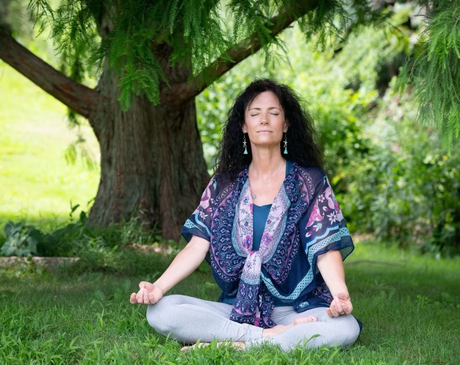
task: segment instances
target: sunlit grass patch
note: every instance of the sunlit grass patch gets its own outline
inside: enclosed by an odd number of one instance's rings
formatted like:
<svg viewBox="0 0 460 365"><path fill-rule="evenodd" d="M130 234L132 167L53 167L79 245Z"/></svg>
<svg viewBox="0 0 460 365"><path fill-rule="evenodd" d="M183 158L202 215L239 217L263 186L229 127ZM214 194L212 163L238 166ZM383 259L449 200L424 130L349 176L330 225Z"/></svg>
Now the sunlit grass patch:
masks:
<svg viewBox="0 0 460 365"><path fill-rule="evenodd" d="M65 157L65 150L76 139L76 132L67 128L66 109L62 104L29 81L9 66L0 63L0 127L3 131L0 135L0 227L8 220L32 222L39 224L43 222L68 220L71 205L78 204L87 211L88 205L95 196L99 178L98 169L90 170L78 160L74 166L67 163ZM98 148L91 130L88 126L83 126L83 132L97 158Z"/></svg>

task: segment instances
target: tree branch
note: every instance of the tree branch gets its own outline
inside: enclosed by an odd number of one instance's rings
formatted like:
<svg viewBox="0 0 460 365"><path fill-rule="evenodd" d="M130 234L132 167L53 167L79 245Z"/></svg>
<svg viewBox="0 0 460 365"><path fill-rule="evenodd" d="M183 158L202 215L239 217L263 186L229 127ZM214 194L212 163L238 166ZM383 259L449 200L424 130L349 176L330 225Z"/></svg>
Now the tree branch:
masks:
<svg viewBox="0 0 460 365"><path fill-rule="evenodd" d="M172 85L170 88L166 87L161 91L160 98L161 103L167 103L177 105L181 104L191 99L200 93L207 87L239 63L262 48L262 43L260 38L256 32L229 49L215 61L197 75L189 82ZM278 15L272 18L268 23L267 27L271 32L274 37L289 26L296 20L318 7L319 1L314 0L312 1L302 1L302 5L298 7L298 11L294 14L288 14L286 10L281 11Z"/></svg>
<svg viewBox="0 0 460 365"><path fill-rule="evenodd" d="M99 93L69 78L42 60L16 41L12 36L5 32L0 30L0 58L38 86L51 95L76 112L87 118L93 113L98 101Z"/></svg>

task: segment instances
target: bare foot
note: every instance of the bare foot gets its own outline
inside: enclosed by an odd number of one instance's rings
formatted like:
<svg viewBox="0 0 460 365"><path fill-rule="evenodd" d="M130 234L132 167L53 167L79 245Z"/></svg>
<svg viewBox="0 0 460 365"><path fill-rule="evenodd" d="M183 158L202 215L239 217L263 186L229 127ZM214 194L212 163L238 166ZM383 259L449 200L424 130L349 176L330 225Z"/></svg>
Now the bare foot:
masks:
<svg viewBox="0 0 460 365"><path fill-rule="evenodd" d="M243 350L245 349L245 343L243 342L233 342L228 341L224 342L217 342L217 345L218 347L224 345L229 345L237 348ZM200 343L189 346L185 346L181 348L181 351L186 351L198 348L201 348L206 347L210 345L210 343Z"/></svg>
<svg viewBox="0 0 460 365"><path fill-rule="evenodd" d="M302 324L310 322L316 322L317 318L313 316L309 316L305 318L296 318L291 324L287 325L277 325L274 327L266 329L263 329L262 336L263 338L268 337L273 337L282 333L292 327L296 325Z"/></svg>

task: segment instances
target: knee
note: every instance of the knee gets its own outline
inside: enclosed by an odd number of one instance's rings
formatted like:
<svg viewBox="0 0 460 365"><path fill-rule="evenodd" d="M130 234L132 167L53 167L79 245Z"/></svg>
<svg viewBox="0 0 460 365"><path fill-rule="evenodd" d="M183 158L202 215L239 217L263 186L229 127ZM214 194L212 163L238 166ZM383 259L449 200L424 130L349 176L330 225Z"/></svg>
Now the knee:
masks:
<svg viewBox="0 0 460 365"><path fill-rule="evenodd" d="M335 332L335 336L332 336L335 343L330 343L330 345L339 345L343 347L348 347L354 344L359 336L360 332L360 327L356 319L352 315L348 315L348 316L340 318L341 322L339 326L337 326L337 330Z"/></svg>
<svg viewBox="0 0 460 365"><path fill-rule="evenodd" d="M166 336L173 330L175 317L173 313L175 309L178 304L178 296L174 295L170 295L164 297L154 305L150 305L147 307L147 311L146 315L148 323L152 327L158 332Z"/></svg>

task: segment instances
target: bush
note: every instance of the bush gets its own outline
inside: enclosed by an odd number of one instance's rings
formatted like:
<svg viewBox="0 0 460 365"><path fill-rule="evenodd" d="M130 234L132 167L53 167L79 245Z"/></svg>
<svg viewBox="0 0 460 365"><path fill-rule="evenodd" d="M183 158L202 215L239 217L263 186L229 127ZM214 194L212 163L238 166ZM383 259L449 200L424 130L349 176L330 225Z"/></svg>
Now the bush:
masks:
<svg viewBox="0 0 460 365"><path fill-rule="evenodd" d="M460 254L460 148L454 149L449 154L441 148L439 134L433 129L415 124L414 106L407 95L401 100L390 90L381 102L381 109L375 116L374 125L366 131L372 135L373 144L367 157L357 161L346 169L348 177L348 190L343 198L345 203L344 210L348 215L348 223L353 230L363 232L372 232L378 239L395 241L402 247L414 245L423 252L442 253L450 256Z"/></svg>
<svg viewBox="0 0 460 365"><path fill-rule="evenodd" d="M86 255L89 251L94 255L103 252L109 256L111 251L115 252L131 244L143 244L164 243L156 230L146 231L139 222L135 219L108 227L104 229L98 229L88 225L86 212L81 212L77 221L73 221L73 214L77 207L73 207L70 217L71 222L63 227L47 233L43 232L33 226L20 223L8 222L5 227L6 240L1 249L2 254L8 256L26 256L69 257Z"/></svg>
<svg viewBox="0 0 460 365"><path fill-rule="evenodd" d="M21 223L15 223L8 221L4 228L6 239L1 249L1 253L6 256L16 256L20 257L27 256L31 256L37 253L37 246L42 239L42 233L33 226L31 225L25 225Z"/></svg>

